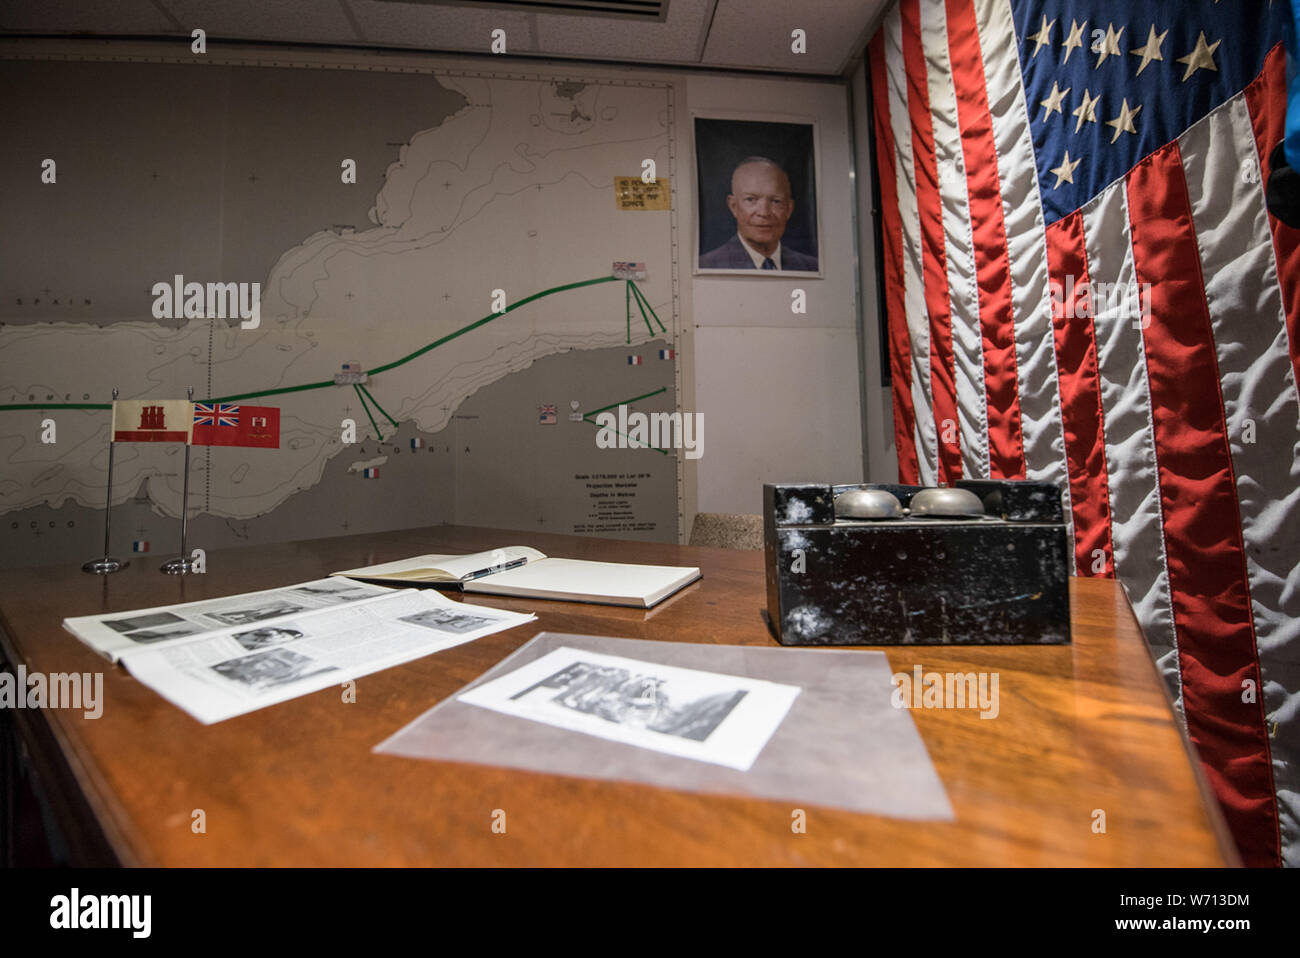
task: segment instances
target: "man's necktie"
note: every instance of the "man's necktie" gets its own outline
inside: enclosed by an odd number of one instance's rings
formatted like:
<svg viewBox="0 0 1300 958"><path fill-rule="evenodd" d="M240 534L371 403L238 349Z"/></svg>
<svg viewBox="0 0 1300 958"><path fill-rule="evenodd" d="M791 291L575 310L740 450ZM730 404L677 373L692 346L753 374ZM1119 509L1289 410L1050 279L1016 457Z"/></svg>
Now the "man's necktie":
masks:
<svg viewBox="0 0 1300 958"><path fill-rule="evenodd" d="M765 270L775 270L778 268L772 258L769 257L764 259L761 268Z"/></svg>

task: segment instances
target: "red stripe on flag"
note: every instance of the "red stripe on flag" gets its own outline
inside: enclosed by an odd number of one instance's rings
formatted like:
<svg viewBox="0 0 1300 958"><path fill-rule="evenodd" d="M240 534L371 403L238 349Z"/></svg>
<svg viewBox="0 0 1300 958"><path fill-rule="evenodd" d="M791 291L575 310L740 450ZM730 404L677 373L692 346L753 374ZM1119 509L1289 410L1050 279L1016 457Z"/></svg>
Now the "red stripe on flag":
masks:
<svg viewBox="0 0 1300 958"><path fill-rule="evenodd" d="M973 0L946 0L950 56L961 131L975 255L986 384L991 478L1025 478L1025 468L1014 334L1010 266L995 147Z"/></svg>
<svg viewBox="0 0 1300 958"><path fill-rule="evenodd" d="M897 196L897 156L890 118L888 88L885 68L884 29L878 30L870 45L870 60L878 176L880 192L885 280L885 304L888 333L896 447L900 482L911 485L920 482L914 429L915 415L911 397L910 338L906 322L902 265L902 229Z"/></svg>
<svg viewBox="0 0 1300 958"><path fill-rule="evenodd" d="M961 478L962 468L956 402L955 375L942 203L939 187L932 118L928 93L927 68L921 34L919 0L903 0L900 6L903 56L908 87L908 106L911 122L915 185L922 242L922 266L924 294L930 329L931 401L937 434L937 471L939 483L949 483Z"/></svg>
<svg viewBox="0 0 1300 958"><path fill-rule="evenodd" d="M1268 55L1261 73L1244 91L1254 130L1255 139L1264 177L1269 175L1269 155L1283 138L1287 105L1286 100L1285 52L1279 44ZM1300 230L1288 226L1269 215L1279 282L1284 308L1290 355L1296 384L1300 389Z"/></svg>
<svg viewBox="0 0 1300 958"><path fill-rule="evenodd" d="M1151 291L1151 315L1144 336L1168 568L1188 729L1247 865L1280 865L1280 840L1237 492L1227 435L1218 364L1180 151L1175 141L1143 160L1128 174L1127 185L1135 274L1140 289ZM1254 682L1255 702L1242 702L1245 682Z"/></svg>
<svg viewBox="0 0 1300 958"><path fill-rule="evenodd" d="M1090 280L1081 215L1078 211L1046 228L1049 273L1053 296L1053 317L1060 397L1069 472L1070 498L1074 521L1077 574L1113 577L1114 570L1109 505L1109 483L1105 453L1104 426ZM1099 571L1093 571L1100 557L1104 567Z"/></svg>
<svg viewBox="0 0 1300 958"><path fill-rule="evenodd" d="M190 439L190 435L183 431L172 431L150 430L141 431L125 430L119 430L113 434L113 442L178 442L185 443Z"/></svg>

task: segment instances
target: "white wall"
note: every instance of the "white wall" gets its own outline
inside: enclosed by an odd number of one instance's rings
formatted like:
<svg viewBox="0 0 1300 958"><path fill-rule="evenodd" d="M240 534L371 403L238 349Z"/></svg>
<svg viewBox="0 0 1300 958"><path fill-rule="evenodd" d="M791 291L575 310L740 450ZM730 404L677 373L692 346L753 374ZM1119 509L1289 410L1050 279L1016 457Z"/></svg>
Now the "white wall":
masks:
<svg viewBox="0 0 1300 958"><path fill-rule="evenodd" d="M690 156L693 163L679 162L679 227L690 246L679 251L694 348L695 410L704 414L707 450L695 468L699 511L758 514L763 482L810 480L842 483L860 481L864 476L853 218L854 190L851 174L847 90L839 83L695 74L685 78L685 107L678 116L683 158ZM723 114L754 120L804 118L817 121L820 157L818 176L821 278L774 279L765 277L691 276L695 242L692 114ZM798 286L807 292L807 314L791 314L791 291Z"/></svg>

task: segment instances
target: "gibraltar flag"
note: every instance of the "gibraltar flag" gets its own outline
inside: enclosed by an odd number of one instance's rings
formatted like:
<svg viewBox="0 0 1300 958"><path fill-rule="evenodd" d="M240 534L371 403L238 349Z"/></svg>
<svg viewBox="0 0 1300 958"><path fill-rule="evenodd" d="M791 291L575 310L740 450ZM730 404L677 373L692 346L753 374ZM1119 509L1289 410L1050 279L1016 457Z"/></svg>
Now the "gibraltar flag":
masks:
<svg viewBox="0 0 1300 958"><path fill-rule="evenodd" d="M279 449L280 408L275 407L250 406L233 403L197 402L194 406L193 445L229 446Z"/></svg>
<svg viewBox="0 0 1300 958"><path fill-rule="evenodd" d="M183 400L118 400L113 403L112 436L114 442L190 442L193 422L193 403Z"/></svg>

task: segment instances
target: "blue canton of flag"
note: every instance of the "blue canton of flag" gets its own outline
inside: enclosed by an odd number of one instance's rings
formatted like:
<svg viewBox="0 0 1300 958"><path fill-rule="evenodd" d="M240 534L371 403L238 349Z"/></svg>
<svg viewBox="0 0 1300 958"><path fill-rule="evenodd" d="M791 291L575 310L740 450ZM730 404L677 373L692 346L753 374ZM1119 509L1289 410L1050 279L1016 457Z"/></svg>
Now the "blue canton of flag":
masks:
<svg viewBox="0 0 1300 958"><path fill-rule="evenodd" d="M1156 150L1175 139L1206 114L1242 90L1258 75L1268 50L1281 40L1281 18L1256 16L1267 0L1224 4L1209 0L1190 0L1174 4L1157 0L1100 0L1084 7L1061 0L1013 2L1020 58L1046 226L1078 209Z"/></svg>
<svg viewBox="0 0 1300 958"><path fill-rule="evenodd" d="M239 416L240 408L237 404L221 403L207 403L195 402L195 425L211 425L237 427L239 423Z"/></svg>

